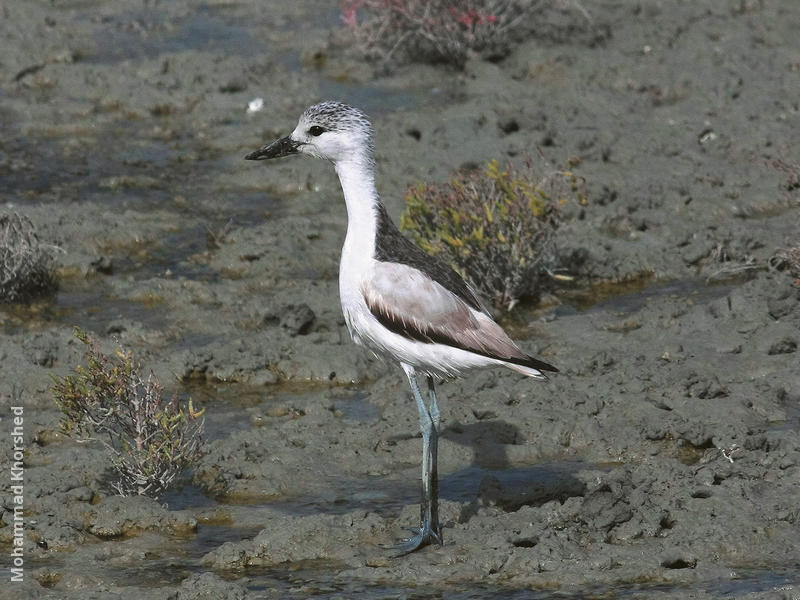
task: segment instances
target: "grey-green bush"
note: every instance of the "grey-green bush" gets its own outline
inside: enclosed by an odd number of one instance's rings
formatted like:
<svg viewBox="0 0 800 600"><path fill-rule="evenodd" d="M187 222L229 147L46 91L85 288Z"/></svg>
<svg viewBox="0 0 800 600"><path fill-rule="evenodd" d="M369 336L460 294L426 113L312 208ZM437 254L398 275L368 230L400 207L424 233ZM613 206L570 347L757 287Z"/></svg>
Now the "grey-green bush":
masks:
<svg viewBox="0 0 800 600"><path fill-rule="evenodd" d="M144 495L156 498L166 491L183 470L199 458L202 433L204 428L203 411L194 410L191 400L183 406L176 397L165 399L161 385L152 373L145 377L140 374L141 368L130 352L118 349L113 357L101 354L86 333L76 328L76 337L87 345L88 366L78 366L74 375L55 377L52 389L56 403L63 413L61 428L64 433L82 441L99 440L112 458L116 479L110 484L121 496Z"/></svg>

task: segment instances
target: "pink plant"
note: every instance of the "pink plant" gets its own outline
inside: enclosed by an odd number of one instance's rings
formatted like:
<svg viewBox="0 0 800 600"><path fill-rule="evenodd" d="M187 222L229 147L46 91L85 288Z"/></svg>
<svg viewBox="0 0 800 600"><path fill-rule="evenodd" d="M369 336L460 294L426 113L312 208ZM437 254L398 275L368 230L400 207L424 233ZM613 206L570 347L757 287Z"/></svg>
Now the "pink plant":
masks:
<svg viewBox="0 0 800 600"><path fill-rule="evenodd" d="M494 24L498 22L497 16L492 14L482 14L472 8L465 12L460 12L455 6L451 6L450 9L451 14L461 23L467 27L474 27L475 25Z"/></svg>
<svg viewBox="0 0 800 600"><path fill-rule="evenodd" d="M359 0L343 0L341 3L341 18L344 24L348 27L353 28L358 26L357 10L363 3Z"/></svg>

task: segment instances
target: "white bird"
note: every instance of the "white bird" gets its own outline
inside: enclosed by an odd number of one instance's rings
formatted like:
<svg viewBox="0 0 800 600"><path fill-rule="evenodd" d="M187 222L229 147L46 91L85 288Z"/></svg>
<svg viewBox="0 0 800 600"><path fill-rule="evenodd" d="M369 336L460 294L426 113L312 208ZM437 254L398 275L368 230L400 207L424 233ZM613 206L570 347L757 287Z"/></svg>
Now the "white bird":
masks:
<svg viewBox="0 0 800 600"><path fill-rule="evenodd" d="M401 541L395 548L401 556L433 542L443 543L438 514L437 456L440 415L435 392L434 377L454 377L472 368L504 366L535 379L546 379L542 371L558 371L555 367L524 353L492 318L473 289L447 264L427 254L401 234L391 220L376 190L374 175L373 128L364 112L343 103L327 101L307 108L292 133L247 155L247 160L266 160L301 153L331 161L340 180L348 214L348 225L340 262L339 284L341 305L347 326L354 341L370 350L378 357L398 361L406 374L418 407L423 443L421 524L412 537ZM423 398L417 379L418 372L426 377L429 394L429 405Z"/></svg>

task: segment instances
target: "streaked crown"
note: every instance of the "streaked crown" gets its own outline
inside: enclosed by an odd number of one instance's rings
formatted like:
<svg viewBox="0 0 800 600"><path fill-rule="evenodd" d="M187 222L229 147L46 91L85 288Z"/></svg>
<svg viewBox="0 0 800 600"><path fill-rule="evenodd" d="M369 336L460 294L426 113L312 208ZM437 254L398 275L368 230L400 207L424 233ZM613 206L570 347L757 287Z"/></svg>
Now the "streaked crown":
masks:
<svg viewBox="0 0 800 600"><path fill-rule="evenodd" d="M372 137L372 126L367 115L358 109L338 101L324 101L306 109L300 118L300 123L305 122L310 126L315 125L323 127L326 131L353 132Z"/></svg>
<svg viewBox="0 0 800 600"><path fill-rule="evenodd" d="M297 151L336 162L351 160L361 161L371 165L373 161L373 129L368 117L360 110L340 102L326 101L310 107L302 114L295 129L291 135L291 139L299 143Z"/></svg>

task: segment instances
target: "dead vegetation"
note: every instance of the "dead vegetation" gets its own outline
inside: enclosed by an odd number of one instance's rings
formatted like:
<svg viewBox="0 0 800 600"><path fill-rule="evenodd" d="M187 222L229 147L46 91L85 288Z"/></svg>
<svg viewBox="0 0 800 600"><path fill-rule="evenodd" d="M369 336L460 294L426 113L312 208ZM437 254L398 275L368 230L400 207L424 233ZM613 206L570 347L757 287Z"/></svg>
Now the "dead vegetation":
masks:
<svg viewBox="0 0 800 600"><path fill-rule="evenodd" d="M770 268L779 271L786 271L793 277L800 280L800 240L794 244L778 251L771 257L769 262Z"/></svg>
<svg viewBox="0 0 800 600"><path fill-rule="evenodd" d="M761 246L759 243L749 239L732 240L718 241L712 249L708 258L708 266L714 269L706 275L706 282L717 282L735 278L745 275L753 271L763 270L765 268L763 262L758 260L752 251Z"/></svg>
<svg viewBox="0 0 800 600"><path fill-rule="evenodd" d="M53 247L41 243L31 219L16 213L2 213L0 217L0 302L25 302L35 297L49 293L57 288L57 282L54 271L53 260Z"/></svg>
<svg viewBox="0 0 800 600"><path fill-rule="evenodd" d="M490 58L498 58L507 55L513 46L536 21L537 15L551 3L541 0L341 0L342 20L346 27L346 34L366 59L384 65L408 62L445 63L461 68L471 54L478 54ZM588 14L577 2L560 0L555 3L576 8L588 19Z"/></svg>

